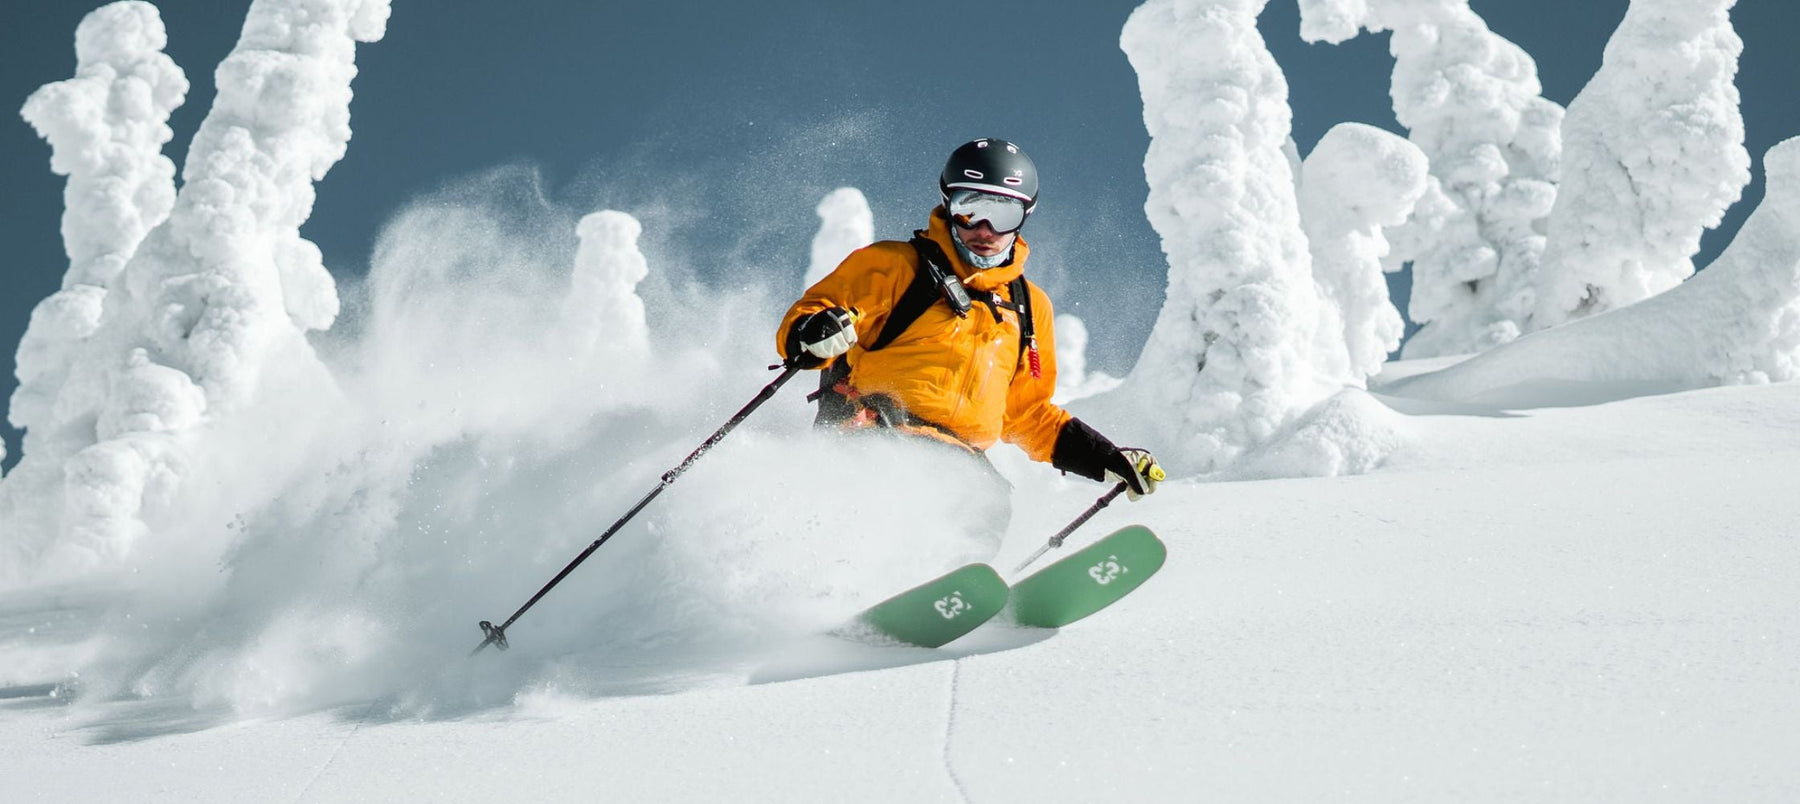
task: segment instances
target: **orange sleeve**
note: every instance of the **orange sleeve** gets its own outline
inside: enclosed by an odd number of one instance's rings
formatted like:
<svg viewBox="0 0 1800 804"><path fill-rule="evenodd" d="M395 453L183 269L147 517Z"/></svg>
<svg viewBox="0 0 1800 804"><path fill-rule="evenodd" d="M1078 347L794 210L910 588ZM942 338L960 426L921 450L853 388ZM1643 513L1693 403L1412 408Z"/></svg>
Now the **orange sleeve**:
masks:
<svg viewBox="0 0 1800 804"><path fill-rule="evenodd" d="M836 306L851 310L859 316L856 326L858 346L852 349L860 349L878 336L897 300L911 280L913 271L911 246L904 242L882 241L852 252L837 268L810 288L787 310L776 333L776 349L784 360L793 358L789 334L801 317Z"/></svg>
<svg viewBox="0 0 1800 804"><path fill-rule="evenodd" d="M1033 461L1050 462L1059 433L1073 415L1050 401L1056 389L1056 366L1053 325L1054 311L1049 299L1035 284L1028 284L1031 300L1032 315L1040 360L1040 377L1031 376L1028 350L1021 356L1008 392L1007 409L1002 438L1020 447Z"/></svg>

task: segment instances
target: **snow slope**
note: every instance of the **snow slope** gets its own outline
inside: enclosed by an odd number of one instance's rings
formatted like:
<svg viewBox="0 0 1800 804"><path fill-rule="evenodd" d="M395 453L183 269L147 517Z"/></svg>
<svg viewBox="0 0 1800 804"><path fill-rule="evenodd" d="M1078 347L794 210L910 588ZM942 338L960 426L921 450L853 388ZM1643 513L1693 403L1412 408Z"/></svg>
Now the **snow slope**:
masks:
<svg viewBox="0 0 1800 804"><path fill-rule="evenodd" d="M1791 469L1800 459L1800 384L1737 386L1579 406L1502 410L1458 402L1380 395L1374 398L1397 412L1405 444L1380 471L1355 477L1171 484L1152 499L1102 512L1085 536L1134 520L1154 526L1172 547L1167 568L1123 604L1053 635L989 627L941 651L855 647L800 637L726 646L710 654L664 650L667 638L613 639L604 650L533 656L547 637L521 620L512 652L464 660L461 645L444 647L440 682L504 690L518 663L544 661L548 670L493 702L417 708L402 694L306 712L244 712L175 697L61 702L6 662L0 669L0 770L15 800L479 800L575 797L611 800L855 801L1340 800L1793 801L1800 787L1800 600L1792 577L1800 562ZM1003 459L1003 469L1020 482L1013 526L995 564L1008 568L1100 489ZM39 657L81 625L83 598L74 591L0 599L0 647L8 656ZM678 486L655 505L684 510L700 503ZM636 551L609 544L593 561L624 561ZM1387 380L1442 364L1390 364ZM753 436L742 461L774 444ZM650 536L629 530L619 538L645 548Z"/></svg>
<svg viewBox="0 0 1800 804"><path fill-rule="evenodd" d="M1373 357L1344 377L1350 351L1306 334L1347 337L1365 317L1314 315L1320 265L1303 246L1285 84L1253 23L1266 0L1154 0L1126 32L1160 130L1150 159L1165 169L1196 153L1220 156L1207 187L1245 184L1249 197L1195 191L1190 170L1150 170L1151 185L1219 214L1158 223L1179 274L1164 312L1213 308L1251 334L1238 361L1175 314L1145 353L1165 388L1204 386L1234 423L1170 416L1172 392L1094 410L1108 433L1161 425L1220 454L1179 467L1180 444L1147 441L1178 474L1219 470L1103 512L1076 544L1132 520L1153 525L1173 547L1168 568L1124 604L1056 634L991 626L941 651L870 647L818 635L863 606L968 559L1010 567L1102 491L1001 450L995 459L1013 486L1010 530L978 527L991 478L958 454L812 432L797 380L509 631L513 649L470 657L479 618L503 619L767 379L768 327L791 294L764 284L704 295L657 271L632 216L560 209L508 170L458 183L401 211L382 234L368 276L339 288L299 234L317 177L343 154L354 42L381 38L386 0L259 0L228 70L255 98L224 92L193 153L250 154L249 125L285 157L250 161L273 194L225 194L192 169L167 225L150 231L104 294L119 335L94 341L95 371L40 376L68 397L55 423L132 439L70 464L35 445L0 491L0 787L10 800L454 800L535 799L887 801L1293 799L1793 800L1800 797L1800 630L1790 470L1800 452L1800 385L1790 384L1797 145L1771 151L1769 200L1719 265L1657 299L1526 338L1477 358L1395 364L1360 388ZM84 291L52 303L39 367L79 366L72 344L99 296ZM1310 234L1340 240L1341 268L1374 278L1377 209ZM201 353L171 345L172 365L133 343L180 334L147 324L202 308L220 313ZM826 252L860 237L866 202L820 210ZM132 58L153 61L162 33L145 5L126 3L110 22L146 32ZM1186 102L1198 100L1256 130L1196 139ZM168 244L208 244L210 283L195 284ZM258 222L249 238L192 225L215 218ZM75 118L116 130L80 103L96 82L63 98ZM1274 248L1246 273L1230 254L1246 243ZM158 126L166 109L144 105L133 119ZM1251 233L1222 247L1200 230ZM162 140L111 135L137 153ZM1063 394L1091 393L1110 378L1094 376Z"/></svg>

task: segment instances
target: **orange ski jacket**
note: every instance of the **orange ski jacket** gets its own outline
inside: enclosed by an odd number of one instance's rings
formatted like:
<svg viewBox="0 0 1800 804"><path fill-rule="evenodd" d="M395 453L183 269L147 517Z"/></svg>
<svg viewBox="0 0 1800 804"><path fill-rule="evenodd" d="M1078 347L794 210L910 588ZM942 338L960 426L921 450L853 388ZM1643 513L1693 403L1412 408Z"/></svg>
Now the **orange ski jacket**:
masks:
<svg viewBox="0 0 1800 804"><path fill-rule="evenodd" d="M1018 314L1012 309L977 302L961 319L944 303L935 303L882 350L867 350L880 333L896 303L921 268L914 248L905 241L881 241L853 252L833 272L813 286L788 310L777 333L777 348L786 360L799 351L793 332L799 319L834 306L857 311L857 343L841 359L849 361L849 385L858 395L884 394L900 405L907 414L950 433L975 450L985 450L1001 440L1016 444L1034 460L1051 462L1060 434L1072 415L1050 402L1056 378L1052 304L1040 288L1026 282L1040 362L1039 376L1032 375L1026 350L1022 348ZM939 245L972 297L985 294L1010 302L1008 284L1022 275L1030 252L1024 238L1016 238L1009 263L982 271L967 264L955 248L942 206L931 214L927 236Z"/></svg>

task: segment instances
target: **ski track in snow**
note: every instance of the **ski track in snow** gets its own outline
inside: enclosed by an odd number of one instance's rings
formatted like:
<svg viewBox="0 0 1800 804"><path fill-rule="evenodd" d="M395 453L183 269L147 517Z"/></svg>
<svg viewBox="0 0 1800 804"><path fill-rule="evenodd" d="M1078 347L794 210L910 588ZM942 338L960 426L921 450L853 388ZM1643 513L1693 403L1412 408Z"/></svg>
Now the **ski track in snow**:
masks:
<svg viewBox="0 0 1800 804"><path fill-rule="evenodd" d="M943 745L943 760L946 773L960 800L966 804L970 800L966 787L956 771L953 752L958 710L958 697L963 659L951 660L945 734Z"/></svg>
<svg viewBox="0 0 1800 804"><path fill-rule="evenodd" d="M329 771L346 746L352 742L381 701L377 700L369 703L355 720L354 724L338 743L336 747L314 775L308 781L295 800L300 801L306 800L308 794L322 777Z"/></svg>

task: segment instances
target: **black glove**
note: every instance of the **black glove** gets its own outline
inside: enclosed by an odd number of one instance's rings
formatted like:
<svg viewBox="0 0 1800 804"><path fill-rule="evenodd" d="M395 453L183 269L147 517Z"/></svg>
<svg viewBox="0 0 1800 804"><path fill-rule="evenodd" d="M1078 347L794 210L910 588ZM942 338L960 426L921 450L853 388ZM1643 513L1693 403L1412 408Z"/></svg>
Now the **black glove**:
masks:
<svg viewBox="0 0 1800 804"><path fill-rule="evenodd" d="M1159 484L1166 476L1165 472L1147 450L1127 447L1118 449L1106 462L1106 477L1111 482L1126 482L1128 498L1133 501L1154 492Z"/></svg>
<svg viewBox="0 0 1800 804"><path fill-rule="evenodd" d="M834 306L797 319L791 328L788 341L790 355L804 364L819 365L848 351L857 341L854 313L841 307Z"/></svg>
<svg viewBox="0 0 1800 804"><path fill-rule="evenodd" d="M1050 461L1054 467L1099 481L1109 480L1127 483L1129 498L1135 500L1146 494L1153 493L1165 474L1148 451L1135 448L1121 448L1079 419L1071 419L1059 433Z"/></svg>

